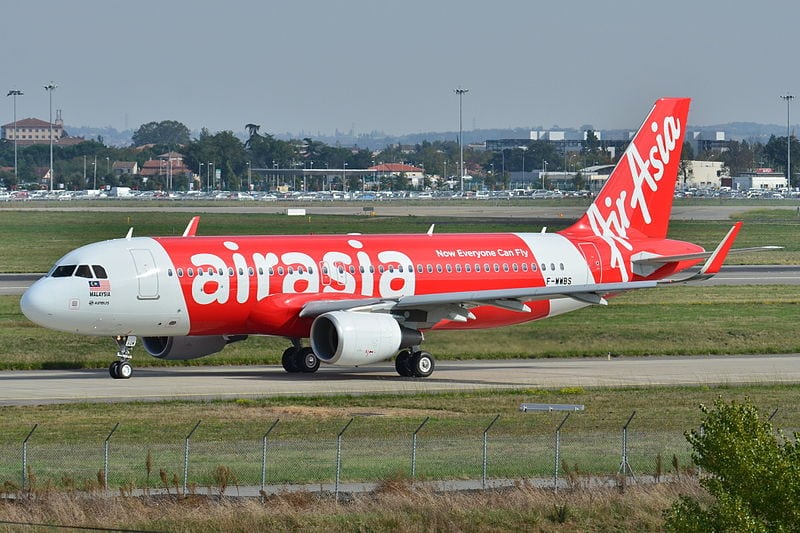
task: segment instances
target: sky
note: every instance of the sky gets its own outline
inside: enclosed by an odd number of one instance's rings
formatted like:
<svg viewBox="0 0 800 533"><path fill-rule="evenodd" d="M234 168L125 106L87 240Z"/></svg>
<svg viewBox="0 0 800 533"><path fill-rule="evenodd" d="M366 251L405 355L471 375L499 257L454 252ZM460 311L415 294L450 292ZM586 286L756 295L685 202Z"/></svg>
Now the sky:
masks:
<svg viewBox="0 0 800 533"><path fill-rule="evenodd" d="M738 121L786 124L787 105L780 95L800 93L800 70L796 63L800 3L774 0L726 2L719 0L571 0L394 0L307 0L300 2L269 0L185 1L41 0L3 2L0 38L0 90L23 90L16 104L17 118L49 118L49 99L44 84L54 82L53 109L61 109L65 125L134 129L150 121L177 120L195 130L244 132L246 123L260 124L262 133L332 134L337 132L400 134L459 130L459 99L453 90L463 87L462 113L464 130L495 128L560 128L636 129L658 96L688 96L693 99L689 122L697 127ZM13 105L10 96L0 107L0 124L13 122Z"/></svg>

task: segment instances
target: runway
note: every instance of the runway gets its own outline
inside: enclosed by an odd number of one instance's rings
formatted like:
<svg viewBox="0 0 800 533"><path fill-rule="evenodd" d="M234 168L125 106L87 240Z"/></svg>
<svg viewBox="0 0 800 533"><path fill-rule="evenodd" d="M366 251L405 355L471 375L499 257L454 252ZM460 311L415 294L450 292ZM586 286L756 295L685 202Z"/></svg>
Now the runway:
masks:
<svg viewBox="0 0 800 533"><path fill-rule="evenodd" d="M400 378L390 363L354 369L323 366L316 374L287 374L278 366L136 368L130 380L112 380L106 370L0 371L0 405L33 405L78 402L110 402L176 400L202 400L291 396L425 393L514 389L556 389L564 387L604 387L800 383L800 354L784 355L698 357L644 357L511 360L479 361L440 361L432 377L425 379Z"/></svg>

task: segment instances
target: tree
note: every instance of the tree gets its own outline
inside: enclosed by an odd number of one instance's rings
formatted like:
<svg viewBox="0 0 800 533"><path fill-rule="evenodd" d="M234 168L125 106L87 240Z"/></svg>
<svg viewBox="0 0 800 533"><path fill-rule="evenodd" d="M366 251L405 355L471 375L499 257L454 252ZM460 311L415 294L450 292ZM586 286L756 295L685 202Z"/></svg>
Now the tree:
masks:
<svg viewBox="0 0 800 533"><path fill-rule="evenodd" d="M782 168L785 172L787 165L787 137L777 137L773 134L763 149L763 154L767 161L770 161L775 167ZM796 165L800 164L800 144L796 137L792 136L790 147L791 151L792 171L793 176L796 175ZM788 185L792 186L792 182Z"/></svg>
<svg viewBox="0 0 800 533"><path fill-rule="evenodd" d="M150 122L142 125L133 133L132 140L135 146L140 146L148 144L157 144L174 146L187 144L190 140L190 130L183 124L173 120L166 120L159 122Z"/></svg>
<svg viewBox="0 0 800 533"><path fill-rule="evenodd" d="M584 153L589 154L594 154L600 150L600 142L594 130L589 129L584 133L586 133L585 138L583 142L583 149Z"/></svg>
<svg viewBox="0 0 800 533"><path fill-rule="evenodd" d="M776 435L770 422L761 419L757 409L748 398L742 405L735 402L726 404L719 398L712 409L701 406L705 418L700 428L687 433L686 437L693 449L693 461L707 473L700 483L715 500L709 505L692 498L684 497L666 512L666 530L673 531L800 531L800 448L797 443L798 433L789 441L780 432Z"/></svg>
<svg viewBox="0 0 800 533"><path fill-rule="evenodd" d="M731 175L735 176L747 171L754 169L756 166L755 152L753 147L746 141L732 141L729 145L727 150L720 154L720 158L724 164L730 171Z"/></svg>

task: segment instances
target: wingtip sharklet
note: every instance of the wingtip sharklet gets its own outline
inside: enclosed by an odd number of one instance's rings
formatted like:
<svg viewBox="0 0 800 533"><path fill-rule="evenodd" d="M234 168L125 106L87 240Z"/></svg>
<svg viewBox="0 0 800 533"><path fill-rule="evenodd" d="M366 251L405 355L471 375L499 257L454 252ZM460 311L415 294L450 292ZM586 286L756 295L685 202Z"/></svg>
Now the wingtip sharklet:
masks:
<svg viewBox="0 0 800 533"><path fill-rule="evenodd" d="M188 223L186 228L183 233L182 237L194 237L196 234L197 228L199 224L200 218L199 216L194 216Z"/></svg>

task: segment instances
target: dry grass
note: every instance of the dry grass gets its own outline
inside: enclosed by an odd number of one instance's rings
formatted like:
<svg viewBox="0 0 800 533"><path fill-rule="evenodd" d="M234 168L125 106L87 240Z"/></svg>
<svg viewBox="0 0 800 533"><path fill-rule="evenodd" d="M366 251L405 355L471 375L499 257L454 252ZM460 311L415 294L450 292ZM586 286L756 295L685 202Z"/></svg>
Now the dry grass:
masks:
<svg viewBox="0 0 800 533"><path fill-rule="evenodd" d="M344 503L336 503L330 495L295 493L270 496L262 502L250 499L219 499L193 496L186 498L110 498L53 494L0 503L0 531L20 531L19 523L85 527L175 531L366 531L606 531L610 530L659 531L663 526L662 514L682 493L698 497L703 493L694 481L630 487L624 491L614 488L553 492L521 484L511 489L456 493L440 493L412 486L400 479L391 479L371 494L354 495Z"/></svg>

